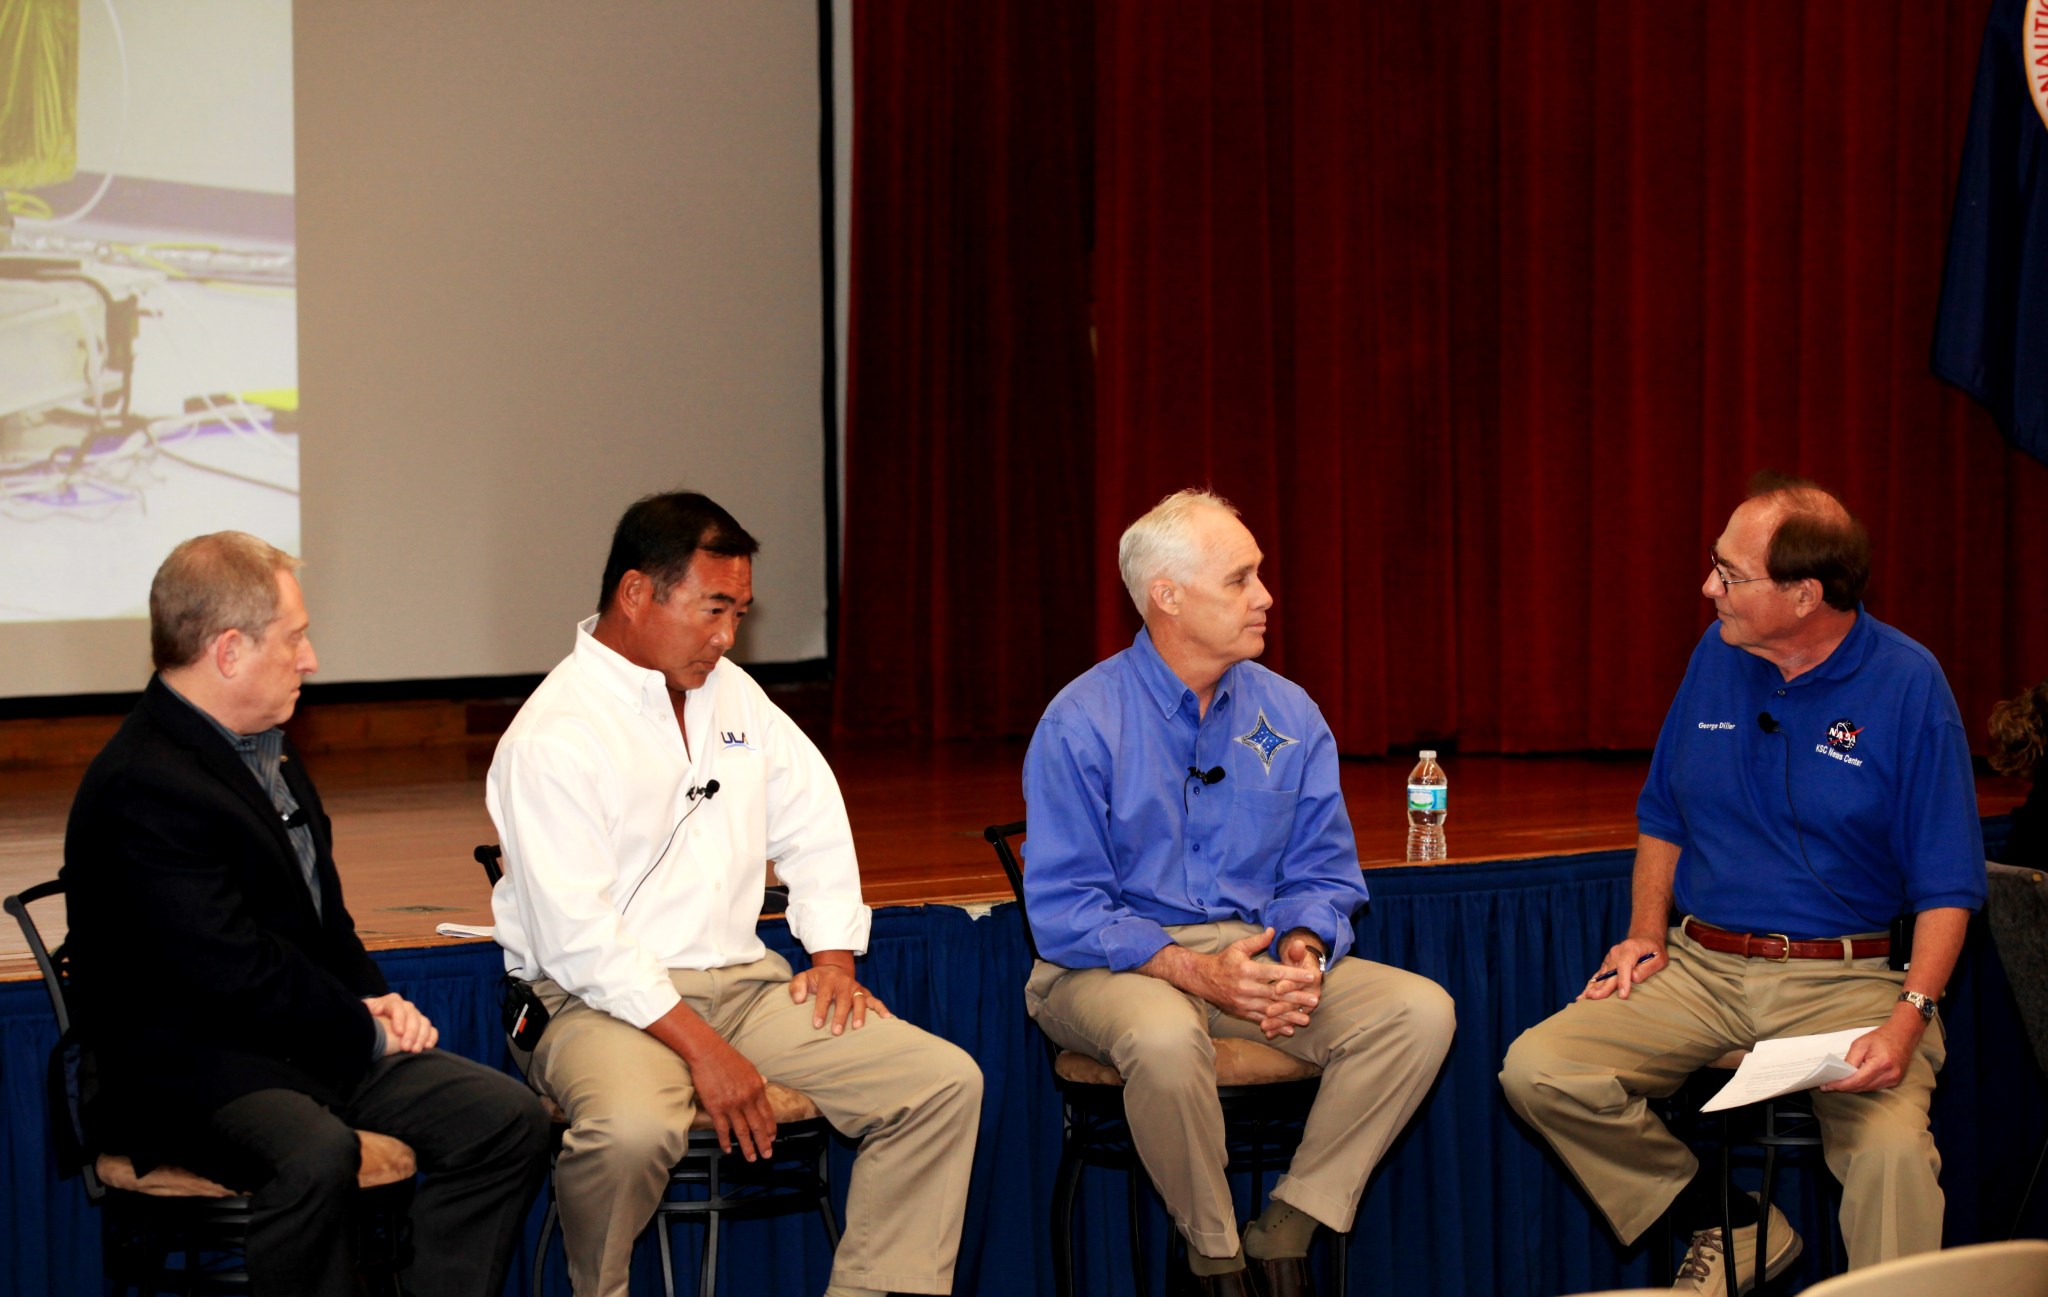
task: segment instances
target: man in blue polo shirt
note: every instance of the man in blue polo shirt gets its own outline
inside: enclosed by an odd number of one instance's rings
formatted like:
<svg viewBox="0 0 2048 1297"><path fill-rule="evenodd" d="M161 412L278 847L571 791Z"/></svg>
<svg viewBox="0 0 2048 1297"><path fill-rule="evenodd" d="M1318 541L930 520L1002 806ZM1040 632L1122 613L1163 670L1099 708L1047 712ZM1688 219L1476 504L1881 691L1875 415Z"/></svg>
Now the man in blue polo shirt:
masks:
<svg viewBox="0 0 2048 1297"><path fill-rule="evenodd" d="M1125 531L1118 554L1121 574L1146 623L1131 646L1072 682L1045 711L1026 757L1025 899L1040 959L1027 986L1027 1010L1056 1043L1113 1065L1125 1079L1125 1108L1137 1151L1188 1244L1189 1267L1202 1294L1309 1293L1305 1254L1317 1224L1347 1232L1368 1174L1429 1089L1455 1029L1450 998L1432 981L1352 957L1352 916L1367 898L1339 785L1335 743L1318 709L1302 690L1257 664L1272 599L1259 579L1260 548L1225 500L1201 491L1170 496ZM1240 1236L1227 1183L1213 1037L1261 1041L1323 1068L1321 1085L1296 1156L1263 1215ZM1261 1278L1251 1289L1246 1256Z"/></svg>
<svg viewBox="0 0 2048 1297"><path fill-rule="evenodd" d="M1856 1072L1813 1095L1829 1165L1844 1187L1841 1221L1852 1267L1940 1247L1943 1203L1927 1108L1945 1047L1933 1014L1986 885L1967 738L1946 680L1929 652L1861 608L1870 562L1868 536L1838 500L1806 481L1761 474L1714 547L1703 591L1717 609L1667 716L1641 798L1630 933L1610 950L1576 1002L1516 1040L1500 1074L1511 1103L1555 1148L1625 1241L1632 1241L1669 1206L1694 1239L1675 1287L1721 1293L1730 1252L1743 1292L1755 1282L1756 1203L1741 1198L1732 1248L1719 1237L1718 1184L1647 1109L1703 1063L1766 1038L1868 1028L1845 1053ZM1801 1243L1773 1207L1766 1278L1789 1266ZM1888 928L1898 915L1915 915L1908 972L1894 971Z"/></svg>

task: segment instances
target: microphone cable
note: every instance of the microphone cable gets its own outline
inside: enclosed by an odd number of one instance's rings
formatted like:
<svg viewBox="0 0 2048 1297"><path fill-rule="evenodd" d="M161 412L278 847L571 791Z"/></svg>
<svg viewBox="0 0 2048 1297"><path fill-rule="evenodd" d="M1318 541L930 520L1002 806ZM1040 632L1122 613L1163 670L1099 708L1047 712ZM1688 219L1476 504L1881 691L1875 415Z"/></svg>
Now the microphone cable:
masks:
<svg viewBox="0 0 2048 1297"><path fill-rule="evenodd" d="M1813 867L1803 842L1803 828L1793 799L1791 762L1792 750L1790 737L1772 714L1766 710L1759 712L1756 719L1759 727L1763 732L1783 738L1785 745L1785 799L1795 827L1795 838L1803 865L1810 876L1825 891L1848 913L1858 915L1860 922L1860 912L1828 884Z"/></svg>
<svg viewBox="0 0 2048 1297"><path fill-rule="evenodd" d="M685 790L686 799L692 803L689 809L673 828L652 863L637 882L620 909L621 918L637 897L638 891L659 867L683 825L719 791L719 781L712 779L703 785Z"/></svg>

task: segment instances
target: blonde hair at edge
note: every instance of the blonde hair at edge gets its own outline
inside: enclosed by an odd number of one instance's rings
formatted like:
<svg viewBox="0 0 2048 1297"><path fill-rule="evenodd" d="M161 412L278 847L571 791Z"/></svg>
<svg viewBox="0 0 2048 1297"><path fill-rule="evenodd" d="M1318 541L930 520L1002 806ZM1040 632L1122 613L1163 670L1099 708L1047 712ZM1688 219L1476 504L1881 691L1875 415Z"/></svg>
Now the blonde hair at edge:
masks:
<svg viewBox="0 0 2048 1297"><path fill-rule="evenodd" d="M176 547L160 566L152 582L149 599L153 664L161 671L190 665L219 634L234 628L253 639L260 639L278 614L277 572L296 572L302 566L299 559L250 534L226 531L189 539Z"/></svg>
<svg viewBox="0 0 2048 1297"><path fill-rule="evenodd" d="M1169 495L1125 529L1117 550L1120 574L1142 620L1149 610L1149 584L1161 575L1180 582L1191 578L1202 556L1194 534L1194 520L1200 510L1215 509L1237 518L1239 511L1225 498L1205 489L1189 488Z"/></svg>

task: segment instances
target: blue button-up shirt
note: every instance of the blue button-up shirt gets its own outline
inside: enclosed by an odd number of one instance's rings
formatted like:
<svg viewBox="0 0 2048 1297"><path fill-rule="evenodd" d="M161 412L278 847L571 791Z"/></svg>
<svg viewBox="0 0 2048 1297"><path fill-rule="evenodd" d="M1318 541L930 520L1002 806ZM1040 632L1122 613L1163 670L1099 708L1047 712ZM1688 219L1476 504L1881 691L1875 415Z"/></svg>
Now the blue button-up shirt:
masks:
<svg viewBox="0 0 2048 1297"><path fill-rule="evenodd" d="M1025 760L1025 899L1035 941L1043 959L1069 968L1135 969L1171 941L1165 926L1237 919L1274 928L1276 937L1298 927L1317 933L1334 961L1352 945L1351 917L1368 898L1340 789L1335 743L1318 708L1302 689L1254 662L1239 662L1222 675L1207 715L1201 717L1196 696L1169 669L1142 629L1129 649L1097 665L1059 693L1040 721ZM1212 785L1188 773L1220 767L1226 774Z"/></svg>

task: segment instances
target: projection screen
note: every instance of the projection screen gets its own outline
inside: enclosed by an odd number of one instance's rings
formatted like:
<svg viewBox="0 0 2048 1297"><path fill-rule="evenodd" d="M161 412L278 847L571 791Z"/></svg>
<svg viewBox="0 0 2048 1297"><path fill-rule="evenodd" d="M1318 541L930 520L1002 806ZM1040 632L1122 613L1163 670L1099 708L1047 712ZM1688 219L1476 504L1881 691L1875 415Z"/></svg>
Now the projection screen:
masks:
<svg viewBox="0 0 2048 1297"><path fill-rule="evenodd" d="M574 621L592 611L609 530L625 503L648 491L686 485L713 494L761 539L754 613L735 656L757 664L826 656L826 498L817 5L801 0L740 5L649 0L298 0L26 0L76 18L75 175L36 189L6 177L17 255L91 260L103 284L73 284L75 354L119 358L119 319L91 321L133 290L132 376L12 375L19 411L0 411L0 698L139 689L148 672L143 600L154 563L183 534L239 526L300 552L325 684L540 673L566 653ZM16 489L35 463L101 468L90 505L58 517L50 478ZM98 186L104 228L54 222Z"/></svg>

